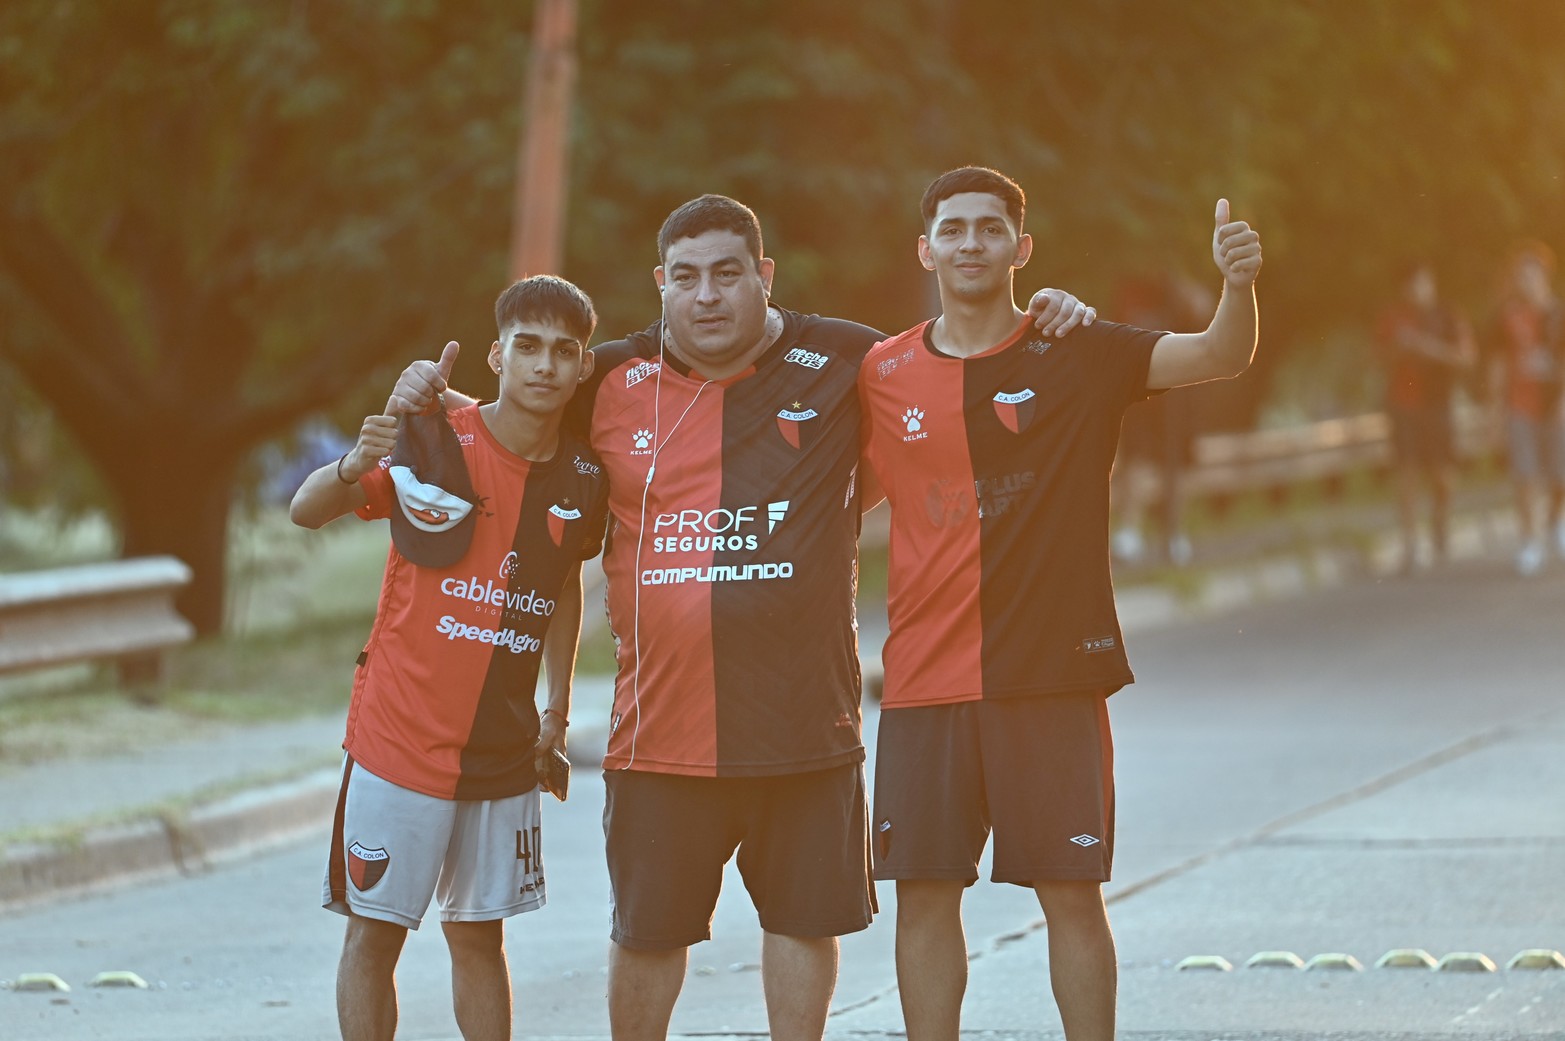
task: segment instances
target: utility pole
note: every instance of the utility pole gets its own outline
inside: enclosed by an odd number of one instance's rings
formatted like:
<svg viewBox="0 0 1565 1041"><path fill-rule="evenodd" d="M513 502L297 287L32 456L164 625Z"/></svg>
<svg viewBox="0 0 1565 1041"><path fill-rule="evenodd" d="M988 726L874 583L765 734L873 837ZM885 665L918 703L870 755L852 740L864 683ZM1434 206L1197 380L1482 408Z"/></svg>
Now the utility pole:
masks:
<svg viewBox="0 0 1565 1041"><path fill-rule="evenodd" d="M560 271L563 262L564 218L567 198L568 132L576 69L574 48L577 17L576 0L537 0L530 60L523 104L523 115L510 256L512 279Z"/></svg>

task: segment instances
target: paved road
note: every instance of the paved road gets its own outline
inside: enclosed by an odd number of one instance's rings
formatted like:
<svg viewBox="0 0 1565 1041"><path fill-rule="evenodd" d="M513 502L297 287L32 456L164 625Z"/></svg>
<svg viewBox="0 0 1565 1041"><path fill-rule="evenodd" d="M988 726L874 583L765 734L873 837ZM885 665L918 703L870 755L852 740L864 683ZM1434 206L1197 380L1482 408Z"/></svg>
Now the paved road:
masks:
<svg viewBox="0 0 1565 1041"><path fill-rule="evenodd" d="M1120 815L1115 881L1109 889L1122 959L1122 1037L1140 1039L1565 1038L1565 972L1506 971L1503 963L1522 948L1565 948L1565 568L1521 583L1501 563L1469 562L1438 575L1352 587L1130 637L1139 683L1115 697ZM318 908L320 844L310 842L189 879L149 885L0 919L0 976L47 969L77 984L104 970L132 969L152 983L151 991L78 988L68 995L0 992L0 1039L332 1038L332 981L341 923ZM602 996L606 921L599 824L602 783L583 770L569 805L550 814L546 850L554 903L508 927L520 1037L607 1035ZM972 977L963 1028L976 1037L1058 1038L1043 974L1045 939L1028 893L981 884L967 898ZM763 1034L756 929L733 877L710 942L697 947L674 1029L685 1034ZM877 1037L900 1030L890 953L892 892L882 890L882 921L846 941L832 1038ZM442 943L432 925L409 941L401 977L403 1038L455 1038ZM1374 960L1391 947L1483 952L1501 965L1498 974L1375 969ZM1266 950L1353 954L1364 972L1243 969L1246 958ZM1235 971L1177 971L1186 955L1223 955Z"/></svg>

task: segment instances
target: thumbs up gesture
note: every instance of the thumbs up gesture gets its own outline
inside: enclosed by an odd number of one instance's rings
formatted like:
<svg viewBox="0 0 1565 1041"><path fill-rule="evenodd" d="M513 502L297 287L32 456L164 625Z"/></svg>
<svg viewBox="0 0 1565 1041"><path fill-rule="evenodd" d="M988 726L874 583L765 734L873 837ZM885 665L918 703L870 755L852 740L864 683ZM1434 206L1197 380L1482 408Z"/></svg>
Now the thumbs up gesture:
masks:
<svg viewBox="0 0 1565 1041"><path fill-rule="evenodd" d="M1262 263L1262 254L1259 235L1245 221L1231 221L1228 199L1219 199L1216 205L1212 249L1214 261L1228 283L1237 288L1247 288L1254 284Z"/></svg>
<svg viewBox="0 0 1565 1041"><path fill-rule="evenodd" d="M428 413L439 407L439 397L445 390L460 349L456 340L446 343L438 361L418 360L409 365L400 376L387 407L387 415Z"/></svg>

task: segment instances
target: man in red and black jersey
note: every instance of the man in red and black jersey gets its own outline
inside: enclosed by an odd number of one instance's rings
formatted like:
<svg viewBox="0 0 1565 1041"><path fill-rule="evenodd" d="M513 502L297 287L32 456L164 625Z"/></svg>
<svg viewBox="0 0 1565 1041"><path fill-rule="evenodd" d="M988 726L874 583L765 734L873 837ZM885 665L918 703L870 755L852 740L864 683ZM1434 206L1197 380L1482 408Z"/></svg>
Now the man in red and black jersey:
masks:
<svg viewBox="0 0 1565 1041"><path fill-rule="evenodd" d="M867 460L891 504L889 618L875 788L876 877L897 880L897 967L909 1039L955 1041L967 975L960 902L992 829L995 840L993 880L1033 887L1047 918L1053 988L1070 1041L1113 1037L1116 977L1114 946L1100 892L1110 868L1113 832L1112 750L1105 699L1132 679L1116 617L1109 564L1109 478L1124 409L1151 391L1239 374L1254 355L1257 324L1253 284L1260 265L1259 238L1218 202L1212 254L1226 281L1215 317L1201 334L1173 335L1100 321L1063 339L1041 335L1013 303L1013 275L1031 256L1021 188L996 171L969 167L939 177L924 195L920 259L938 276L943 314L879 345L867 356L859 375Z"/></svg>
<svg viewBox="0 0 1565 1041"><path fill-rule="evenodd" d="M511 994L503 942L503 920L545 903L538 787L547 757L563 753L581 611L581 563L600 551L606 522L607 484L600 462L581 439L560 429L566 403L593 369L586 347L597 318L587 295L566 281L543 275L511 285L495 303L499 336L488 357L500 383L496 401L429 415L399 414L394 398L385 415L367 417L353 450L307 477L290 506L294 522L314 529L352 511L365 519L391 518L392 541L374 625L357 668L347 721L345 769L324 886L324 906L349 916L336 990L343 1037L392 1037L397 1022L394 972L408 929L417 928L432 896L439 893L443 929L452 955L455 1010L464 1037L510 1037ZM548 669L548 703L541 717L533 701L541 663Z"/></svg>
<svg viewBox="0 0 1565 1041"><path fill-rule="evenodd" d="M609 993L611 1023L616 1041L664 1037L686 972L689 946L707 938L725 863L735 855L762 924L764 989L774 1038L820 1038L836 979L837 936L867 927L872 913L854 603L860 506L858 368L881 333L854 323L795 312L770 304L773 261L763 255L760 224L747 206L710 194L675 209L661 228L656 278L663 317L642 333L596 347L594 374L570 406L573 426L588 434L610 477L612 521L605 556L610 622L618 643L616 694L607 756L605 829L613 908ZM420 362L405 371L395 394L416 408L444 390L449 366ZM1067 330L1089 312L1069 295L1046 289L1032 302L1042 328Z"/></svg>

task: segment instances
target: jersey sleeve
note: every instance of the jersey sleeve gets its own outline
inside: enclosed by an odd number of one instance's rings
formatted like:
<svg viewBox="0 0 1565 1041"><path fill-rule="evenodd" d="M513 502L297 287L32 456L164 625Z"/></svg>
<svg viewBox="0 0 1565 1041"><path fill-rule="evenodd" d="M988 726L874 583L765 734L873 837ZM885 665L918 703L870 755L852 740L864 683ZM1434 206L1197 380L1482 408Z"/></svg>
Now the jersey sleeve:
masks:
<svg viewBox="0 0 1565 1041"><path fill-rule="evenodd" d="M360 477L359 484L366 496L367 503L353 512L362 520L386 519L390 516L393 503L393 485L389 473L389 456L380 460L376 467Z"/></svg>
<svg viewBox="0 0 1565 1041"><path fill-rule="evenodd" d="M566 431L584 442L589 442L598 392L608 375L629 360L639 357L648 358L655 357L658 325L655 323L646 330L617 340L603 342L591 349L594 360L594 371L580 386L567 404L562 426Z"/></svg>
<svg viewBox="0 0 1565 1041"><path fill-rule="evenodd" d="M1118 323L1099 321L1083 332L1095 334L1096 343L1091 344L1093 364L1105 378L1104 383L1109 400L1122 408L1162 393L1147 386L1152 351L1156 344L1166 333Z"/></svg>
<svg viewBox="0 0 1565 1041"><path fill-rule="evenodd" d="M599 481L598 493L594 498L586 514L586 522L577 556L583 561L592 559L602 551L605 538L609 508L608 486L606 481Z"/></svg>
<svg viewBox="0 0 1565 1041"><path fill-rule="evenodd" d="M871 363L867 353L860 365L857 381L857 386L860 402L860 433L859 440L860 452L857 477L861 513L867 513L887 498L885 488L876 470L874 459L873 424L872 411L867 404L869 397L867 390L868 382L866 378Z"/></svg>

